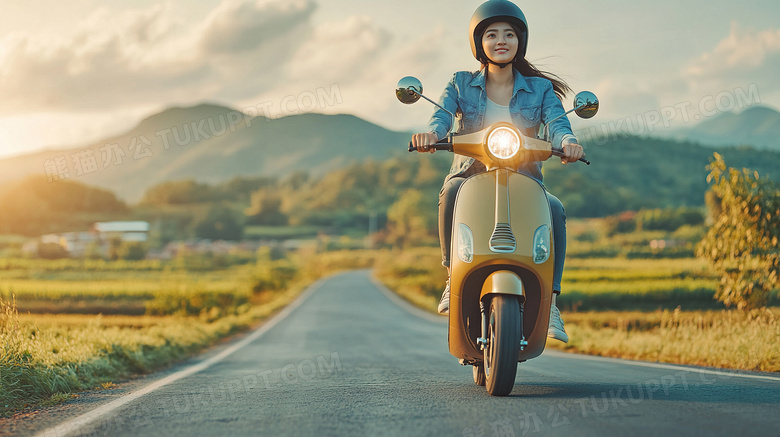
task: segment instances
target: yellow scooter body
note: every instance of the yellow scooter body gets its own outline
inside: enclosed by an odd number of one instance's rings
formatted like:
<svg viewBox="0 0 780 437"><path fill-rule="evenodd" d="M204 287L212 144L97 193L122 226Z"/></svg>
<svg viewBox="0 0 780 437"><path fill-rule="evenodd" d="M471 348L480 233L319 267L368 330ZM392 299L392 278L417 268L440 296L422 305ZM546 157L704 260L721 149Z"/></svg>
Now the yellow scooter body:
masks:
<svg viewBox="0 0 780 437"><path fill-rule="evenodd" d="M554 258L551 211L545 190L540 183L529 177L505 168L494 167L487 172L470 177L461 186L457 196L452 229L449 332L449 348L451 354L466 363L481 362L484 356L476 341L482 334L480 303L495 293L517 295L523 306L523 334L528 344L518 351L518 362L539 356L545 347L551 305ZM550 246L548 259L540 264L535 263L532 255L534 234L543 224L548 228ZM469 261L459 252L464 224L473 234L473 258ZM514 238L514 251L511 243Z"/></svg>

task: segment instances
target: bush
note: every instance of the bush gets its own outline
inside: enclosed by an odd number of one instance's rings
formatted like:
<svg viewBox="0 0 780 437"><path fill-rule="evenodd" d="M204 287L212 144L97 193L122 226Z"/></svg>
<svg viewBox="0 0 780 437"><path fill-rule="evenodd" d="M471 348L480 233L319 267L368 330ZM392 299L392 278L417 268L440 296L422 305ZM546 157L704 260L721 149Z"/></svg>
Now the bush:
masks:
<svg viewBox="0 0 780 437"><path fill-rule="evenodd" d="M658 209L641 210L636 217L636 230L653 230L674 231L682 226L687 225L693 226L703 224L705 220L704 212L699 208L682 207L678 208Z"/></svg>
<svg viewBox="0 0 780 437"><path fill-rule="evenodd" d="M273 261L266 259L260 259L252 275L252 291L257 294L267 291L275 291L285 289L288 285L298 274L298 268L294 263L287 259L281 259Z"/></svg>
<svg viewBox="0 0 780 437"><path fill-rule="evenodd" d="M147 250L146 244L141 242L123 242L120 247L118 253L119 259L126 260L142 260L146 258Z"/></svg>
<svg viewBox="0 0 780 437"><path fill-rule="evenodd" d="M197 223L195 227L195 232L198 237L214 240L240 240L243 235L243 224L241 214L235 212L229 208L224 206L214 206L209 211L206 218Z"/></svg>
<svg viewBox="0 0 780 437"><path fill-rule="evenodd" d="M713 184L711 190L720 200L720 212L698 249L698 254L711 262L721 279L716 297L727 305L735 305L741 309L750 309L765 306L773 290L780 287L780 186L765 179L759 179L758 173L745 169L741 171L727 167L722 157L716 153L714 161L708 166L710 173L707 180Z"/></svg>
<svg viewBox="0 0 780 437"><path fill-rule="evenodd" d="M60 244L54 243L42 243L38 243L37 253L39 258L48 259L52 260L57 259L68 258L69 254Z"/></svg>
<svg viewBox="0 0 780 437"><path fill-rule="evenodd" d="M611 236L618 233L628 233L633 232L636 228L636 213L632 211L627 211L618 215L606 217L604 221L604 230L607 236Z"/></svg>

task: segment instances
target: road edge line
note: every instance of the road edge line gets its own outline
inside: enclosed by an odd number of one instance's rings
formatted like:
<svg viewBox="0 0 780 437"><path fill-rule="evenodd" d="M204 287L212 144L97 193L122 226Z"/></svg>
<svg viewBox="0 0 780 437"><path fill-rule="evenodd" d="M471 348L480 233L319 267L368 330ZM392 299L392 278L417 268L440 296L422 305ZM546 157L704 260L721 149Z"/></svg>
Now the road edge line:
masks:
<svg viewBox="0 0 780 437"><path fill-rule="evenodd" d="M372 270L368 270L370 280L374 286L378 288L389 300L398 306L416 316L433 322L440 323L448 321L448 317L441 316L428 312L417 307L407 301L391 290L375 277Z"/></svg>
<svg viewBox="0 0 780 437"><path fill-rule="evenodd" d="M739 372L748 372L748 371L736 369L730 369L714 370L703 367L681 364L672 364L647 362L618 358L606 357L576 353L568 353L553 349L546 349L545 352L552 352L552 355L558 355L578 359L606 362L610 362L619 361L625 364L637 366L663 369L695 372L726 377L739 377L753 379L760 379L780 382L780 377L776 377L768 375L757 375L738 373Z"/></svg>
<svg viewBox="0 0 780 437"><path fill-rule="evenodd" d="M106 404L74 418L36 433L33 437L64 437L76 432L109 413L145 395L174 382L202 371L221 361L245 346L259 338L294 311L316 291L328 278L322 278L313 284L297 298L278 313L247 336L222 351L216 355L187 367Z"/></svg>

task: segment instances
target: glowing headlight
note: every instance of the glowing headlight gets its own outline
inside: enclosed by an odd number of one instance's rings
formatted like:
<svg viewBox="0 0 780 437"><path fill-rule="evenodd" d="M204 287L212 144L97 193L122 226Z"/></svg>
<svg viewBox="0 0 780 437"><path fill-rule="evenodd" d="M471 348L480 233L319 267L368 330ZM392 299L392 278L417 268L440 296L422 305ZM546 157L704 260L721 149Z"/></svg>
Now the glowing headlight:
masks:
<svg viewBox="0 0 780 437"><path fill-rule="evenodd" d="M466 225L460 222L458 230L458 242L457 253L460 260L467 263L473 262L473 235L471 229Z"/></svg>
<svg viewBox="0 0 780 437"><path fill-rule="evenodd" d="M506 127L498 127L490 133L487 144L490 152L496 157L500 159L508 159L513 157L518 151L520 147L520 139L516 131Z"/></svg>
<svg viewBox="0 0 780 437"><path fill-rule="evenodd" d="M540 264L548 260L550 249L550 233L547 225L541 225L535 232L533 240L533 258L535 263Z"/></svg>

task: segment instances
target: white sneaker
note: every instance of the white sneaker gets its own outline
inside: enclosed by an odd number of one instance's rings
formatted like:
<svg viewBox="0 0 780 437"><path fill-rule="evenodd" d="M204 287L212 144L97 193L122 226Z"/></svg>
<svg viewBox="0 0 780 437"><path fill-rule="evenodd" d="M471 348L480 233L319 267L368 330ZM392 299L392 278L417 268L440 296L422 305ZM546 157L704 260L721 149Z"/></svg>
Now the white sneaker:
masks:
<svg viewBox="0 0 780 437"><path fill-rule="evenodd" d="M438 314L445 315L449 314L450 289L450 282L448 277L446 284L446 286L441 298L440 302L438 306Z"/></svg>
<svg viewBox="0 0 780 437"><path fill-rule="evenodd" d="M569 342L569 338L565 331L564 324L561 318L560 313L556 305L552 305L551 309L550 318L547 336L550 338L554 338L565 343Z"/></svg>

